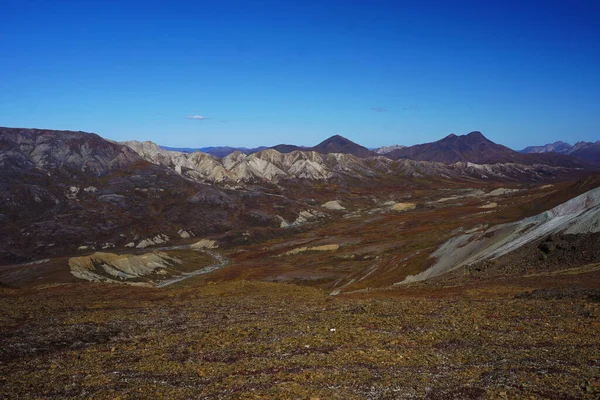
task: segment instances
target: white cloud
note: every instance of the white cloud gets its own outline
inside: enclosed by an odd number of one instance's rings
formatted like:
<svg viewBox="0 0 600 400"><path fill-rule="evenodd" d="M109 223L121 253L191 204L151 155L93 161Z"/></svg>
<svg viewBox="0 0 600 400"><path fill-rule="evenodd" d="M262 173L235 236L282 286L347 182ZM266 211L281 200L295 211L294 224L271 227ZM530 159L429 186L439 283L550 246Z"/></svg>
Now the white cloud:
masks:
<svg viewBox="0 0 600 400"><path fill-rule="evenodd" d="M201 115L190 115L192 116L188 116L187 119L198 120L203 120L210 119L206 117Z"/></svg>

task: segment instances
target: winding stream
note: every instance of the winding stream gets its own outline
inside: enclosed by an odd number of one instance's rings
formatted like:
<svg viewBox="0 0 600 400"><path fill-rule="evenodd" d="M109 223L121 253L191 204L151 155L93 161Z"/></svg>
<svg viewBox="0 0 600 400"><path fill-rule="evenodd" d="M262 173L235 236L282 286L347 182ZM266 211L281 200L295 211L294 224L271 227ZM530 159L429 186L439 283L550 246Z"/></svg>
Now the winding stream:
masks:
<svg viewBox="0 0 600 400"><path fill-rule="evenodd" d="M181 276L157 283L154 287L162 288L189 278L200 275L212 272L225 266L229 264L230 260L221 255L217 253L212 252L208 250L203 250L208 254L216 261L215 263L197 270L187 273L185 273Z"/></svg>

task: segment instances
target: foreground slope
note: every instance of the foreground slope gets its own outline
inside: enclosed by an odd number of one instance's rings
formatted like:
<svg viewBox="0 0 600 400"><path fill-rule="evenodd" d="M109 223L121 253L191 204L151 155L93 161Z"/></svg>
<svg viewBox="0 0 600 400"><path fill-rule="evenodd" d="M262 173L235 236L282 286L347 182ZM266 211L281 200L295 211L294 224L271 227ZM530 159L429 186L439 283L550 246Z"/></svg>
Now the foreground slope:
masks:
<svg viewBox="0 0 600 400"><path fill-rule="evenodd" d="M66 285L28 290L0 289L0 305L5 312L0 317L0 383L3 394L10 398L167 398L171 399L310 398L357 399L371 398L474 399L520 398L549 399L595 399L600 393L597 376L600 359L598 274L566 278L588 291L575 291L565 281L534 278L511 284L473 285L462 288L417 290L403 295L392 291L352 298L332 298L317 290L287 284L232 282L182 289L149 289L97 284Z"/></svg>

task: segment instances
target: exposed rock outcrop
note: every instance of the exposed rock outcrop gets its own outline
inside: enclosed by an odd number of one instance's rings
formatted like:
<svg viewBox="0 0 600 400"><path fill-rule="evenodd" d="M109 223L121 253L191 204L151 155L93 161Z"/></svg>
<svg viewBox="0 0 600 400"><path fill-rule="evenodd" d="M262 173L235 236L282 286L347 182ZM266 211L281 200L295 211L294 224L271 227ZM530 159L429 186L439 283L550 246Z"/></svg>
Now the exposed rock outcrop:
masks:
<svg viewBox="0 0 600 400"><path fill-rule="evenodd" d="M78 278L90 281L99 282L123 283L133 279L145 277L155 273L164 274L166 268L182 263L179 259L170 256L166 253L162 252L156 252L139 255L121 255L110 253L97 252L89 256L75 257L70 258L68 263L72 275Z"/></svg>
<svg viewBox="0 0 600 400"><path fill-rule="evenodd" d="M537 241L554 234L565 234L569 235L588 234L600 232L600 188L596 188L538 215L516 222L494 226L486 230L469 233L453 237L437 249L430 257L436 260L435 265L416 275L407 277L402 283L407 283L424 280L464 266L487 260L497 259L529 243Z"/></svg>

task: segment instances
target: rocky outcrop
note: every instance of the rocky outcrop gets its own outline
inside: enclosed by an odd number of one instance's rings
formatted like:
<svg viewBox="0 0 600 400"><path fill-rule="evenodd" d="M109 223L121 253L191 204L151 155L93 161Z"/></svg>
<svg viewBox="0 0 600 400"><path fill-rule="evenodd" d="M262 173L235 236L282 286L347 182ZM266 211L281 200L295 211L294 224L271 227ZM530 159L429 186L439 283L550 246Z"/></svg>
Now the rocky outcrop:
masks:
<svg viewBox="0 0 600 400"><path fill-rule="evenodd" d="M165 269L175 265L181 264L180 260L162 252L156 252L139 255L121 255L110 253L97 252L89 256L75 257L70 258L68 262L70 269L72 275L80 279L97 282L125 283L132 280L141 281L136 278L143 278L153 274L166 274Z"/></svg>

